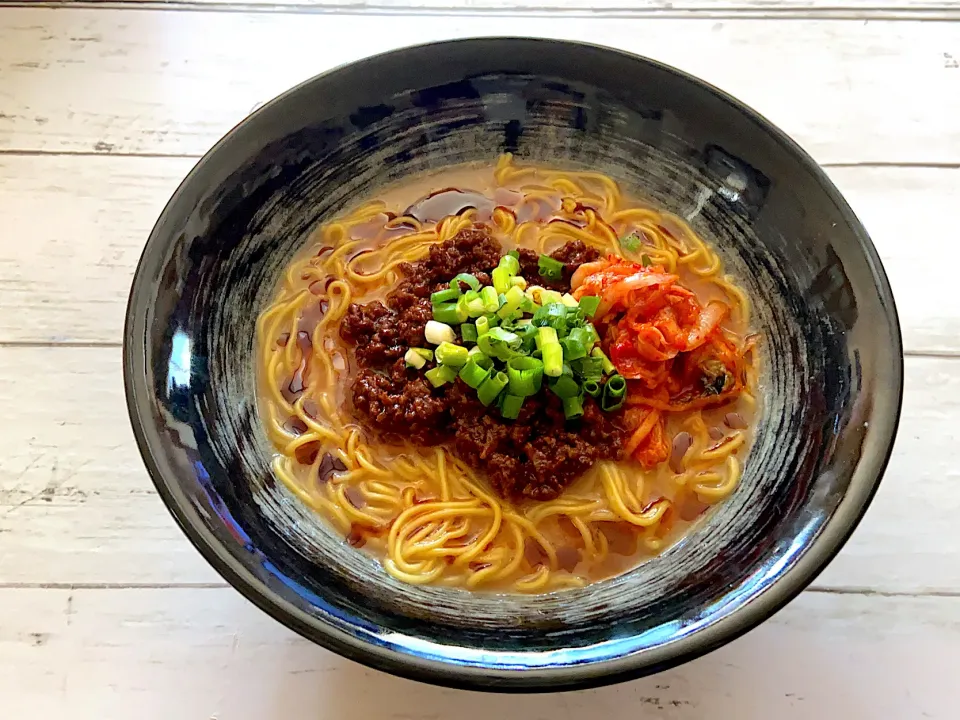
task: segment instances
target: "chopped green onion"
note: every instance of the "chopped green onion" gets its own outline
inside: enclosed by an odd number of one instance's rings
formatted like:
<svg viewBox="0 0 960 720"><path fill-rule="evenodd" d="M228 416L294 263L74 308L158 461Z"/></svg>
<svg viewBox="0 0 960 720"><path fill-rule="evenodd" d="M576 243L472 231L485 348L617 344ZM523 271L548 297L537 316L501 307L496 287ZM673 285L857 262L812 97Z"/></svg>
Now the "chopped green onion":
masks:
<svg viewBox="0 0 960 720"><path fill-rule="evenodd" d="M552 392L562 399L579 396L580 392L580 387L574 378L571 370L568 365L563 365L561 375L549 383L549 387Z"/></svg>
<svg viewBox="0 0 960 720"><path fill-rule="evenodd" d="M520 268L519 261L519 252L516 256L509 254L502 256L497 267L504 268L511 277L517 274Z"/></svg>
<svg viewBox="0 0 960 720"><path fill-rule="evenodd" d="M533 303L541 304L542 293L546 290L543 287L536 285L526 287L525 294Z"/></svg>
<svg viewBox="0 0 960 720"><path fill-rule="evenodd" d="M578 302L570 293L566 293L561 296L561 302L567 307L574 308L578 308Z"/></svg>
<svg viewBox="0 0 960 720"><path fill-rule="evenodd" d="M502 319L507 317L518 311L525 297L522 290L518 287L512 285L505 294L503 304L497 314Z"/></svg>
<svg viewBox="0 0 960 720"><path fill-rule="evenodd" d="M570 330L568 334L568 339L575 340L585 347L584 355L589 353L594 344L593 333L583 327L575 327Z"/></svg>
<svg viewBox="0 0 960 720"><path fill-rule="evenodd" d="M556 291L543 289L540 295L541 298L540 305L557 304L562 304L562 294Z"/></svg>
<svg viewBox="0 0 960 720"><path fill-rule="evenodd" d="M583 415L583 406L579 394L571 397L563 398L562 402L565 418L568 420L576 419Z"/></svg>
<svg viewBox="0 0 960 720"><path fill-rule="evenodd" d="M422 369L427 363L427 359L412 348L407 350L404 356L404 360L407 367L418 369Z"/></svg>
<svg viewBox="0 0 960 720"><path fill-rule="evenodd" d="M599 335L596 329L592 323L586 322L583 327L589 334L589 347L591 347L597 343L600 339Z"/></svg>
<svg viewBox="0 0 960 720"><path fill-rule="evenodd" d="M511 286L519 287L522 291L526 288L527 284L526 280L520 276L515 276L510 279Z"/></svg>
<svg viewBox="0 0 960 720"><path fill-rule="evenodd" d="M595 380L588 380L584 382L582 387L585 393L595 398L599 397L602 391L602 386Z"/></svg>
<svg viewBox="0 0 960 720"><path fill-rule="evenodd" d="M558 335L555 328L548 326L538 327L538 333L536 339L536 344L539 349L542 349L545 345L558 344Z"/></svg>
<svg viewBox="0 0 960 720"><path fill-rule="evenodd" d="M538 326L549 326L554 328L559 332L566 329L567 325L567 308L561 303L549 303L542 306L533 316L533 323Z"/></svg>
<svg viewBox="0 0 960 720"><path fill-rule="evenodd" d="M600 298L597 296L583 296L579 302L579 306L583 311L585 315L592 318L595 314L600 304Z"/></svg>
<svg viewBox="0 0 960 720"><path fill-rule="evenodd" d="M431 302L435 305L456 300L460 297L461 293L459 289L449 288L444 290L433 292L430 297Z"/></svg>
<svg viewBox="0 0 960 720"><path fill-rule="evenodd" d="M432 361L434 358L434 354L433 350L424 348L411 348L412 351L420 355L427 361Z"/></svg>
<svg viewBox="0 0 960 720"><path fill-rule="evenodd" d="M528 297L525 297L523 302L521 304L520 308L524 313L533 314L541 307Z"/></svg>
<svg viewBox="0 0 960 720"><path fill-rule="evenodd" d="M613 411L619 409L623 404L625 400L627 386L624 378L619 375L614 375L608 379L604 386L602 395L601 406L604 411Z"/></svg>
<svg viewBox="0 0 960 720"><path fill-rule="evenodd" d="M454 381L457 376L457 371L450 367L441 365L426 371L425 376L430 383L435 387L439 387L447 383Z"/></svg>
<svg viewBox="0 0 960 720"><path fill-rule="evenodd" d="M538 262L538 269L540 276L553 280L561 280L564 267L564 263L545 255L540 255Z"/></svg>
<svg viewBox="0 0 960 720"><path fill-rule="evenodd" d="M593 380L599 382L603 376L603 368L601 359L592 357L585 357L571 364L575 373L581 378L585 380Z"/></svg>
<svg viewBox="0 0 960 720"><path fill-rule="evenodd" d="M558 377L561 375L563 363L563 347L558 343L541 345L542 359L544 366L544 372L547 376L554 377Z"/></svg>
<svg viewBox="0 0 960 720"><path fill-rule="evenodd" d="M467 319L467 312L461 312L460 303L448 302L433 306L433 318L435 321L449 325L459 324L463 322Z"/></svg>
<svg viewBox="0 0 960 720"><path fill-rule="evenodd" d="M465 296L461 296L456 303L457 314L464 319L460 322L466 321L469 317L469 304L468 300Z"/></svg>
<svg viewBox="0 0 960 720"><path fill-rule="evenodd" d="M490 368L481 367L474 359L470 359L461 369L458 376L471 388L476 389L486 380L490 373Z"/></svg>
<svg viewBox="0 0 960 720"><path fill-rule="evenodd" d="M497 397L500 393L508 384L508 378L506 374L502 372L496 372L487 377L478 388L478 398L484 406L489 406Z"/></svg>
<svg viewBox="0 0 960 720"><path fill-rule="evenodd" d="M486 312L486 309L482 298L478 297L473 299L468 299L467 304L467 310L469 318L478 318Z"/></svg>
<svg viewBox="0 0 960 720"><path fill-rule="evenodd" d="M437 345L444 341L453 342L456 337L454 330L450 325L435 320L431 320L426 323L425 330L425 338L430 344Z"/></svg>
<svg viewBox="0 0 960 720"><path fill-rule="evenodd" d="M475 322L475 326L477 330L478 336L482 336L487 334L491 328L491 324L489 319L485 316L482 316L477 318Z"/></svg>
<svg viewBox="0 0 960 720"><path fill-rule="evenodd" d="M505 293L510 286L510 278L512 275L503 266L499 266L492 271L491 276L494 288L499 295Z"/></svg>
<svg viewBox="0 0 960 720"><path fill-rule="evenodd" d="M492 339L496 342L505 344L512 349L516 349L519 348L521 341L520 337L515 333L500 327L495 327L490 329L489 334Z"/></svg>
<svg viewBox="0 0 960 720"><path fill-rule="evenodd" d="M486 286L481 291L480 296L483 301L485 313L495 313L499 308L499 301L498 292L493 286Z"/></svg>
<svg viewBox="0 0 960 720"><path fill-rule="evenodd" d="M639 248L642 242L640 237L635 233L633 233L621 240L621 245L626 251L634 252Z"/></svg>
<svg viewBox="0 0 960 720"><path fill-rule="evenodd" d="M462 367L467 361L469 349L456 345L450 342L442 342L437 348L435 354L436 359L439 364L457 368Z"/></svg>
<svg viewBox="0 0 960 720"><path fill-rule="evenodd" d="M473 274L461 273L454 277L450 284L450 287L459 289L459 283L464 283L473 291L480 291L480 282Z"/></svg>
<svg viewBox="0 0 960 720"><path fill-rule="evenodd" d="M471 348L468 354L468 362L471 361L483 368L488 369L493 367L493 360L485 354L483 352L480 348L475 346L476 347Z"/></svg>
<svg viewBox="0 0 960 720"><path fill-rule="evenodd" d="M566 337L559 341L563 351L564 360L569 361L575 360L583 358L587 355L587 351L582 342L572 337Z"/></svg>
<svg viewBox="0 0 960 720"><path fill-rule="evenodd" d="M652 265L652 261L649 255L643 254L641 257L641 263L644 267L648 267Z"/></svg>
<svg viewBox="0 0 960 720"><path fill-rule="evenodd" d="M475 325L468 323L464 323L460 326L460 330L462 339L465 343L475 343L478 337L478 332Z"/></svg>
<svg viewBox="0 0 960 720"><path fill-rule="evenodd" d="M509 383L509 392L513 395L523 397L532 396L540 390L543 376L543 364L540 360L530 357L517 357L507 361L507 372Z"/></svg>
<svg viewBox="0 0 960 720"><path fill-rule="evenodd" d="M511 394L506 394L502 397L500 409L501 416L507 419L516 419L524 402L524 397Z"/></svg>
<svg viewBox="0 0 960 720"><path fill-rule="evenodd" d="M512 257L518 260L519 262L519 259L520 255L518 250L512 250L507 253L507 254Z"/></svg>
<svg viewBox="0 0 960 720"><path fill-rule="evenodd" d="M599 347L594 347L591 353L592 357L600 359L602 363L602 367L604 374L609 375L617 371L614 365Z"/></svg>

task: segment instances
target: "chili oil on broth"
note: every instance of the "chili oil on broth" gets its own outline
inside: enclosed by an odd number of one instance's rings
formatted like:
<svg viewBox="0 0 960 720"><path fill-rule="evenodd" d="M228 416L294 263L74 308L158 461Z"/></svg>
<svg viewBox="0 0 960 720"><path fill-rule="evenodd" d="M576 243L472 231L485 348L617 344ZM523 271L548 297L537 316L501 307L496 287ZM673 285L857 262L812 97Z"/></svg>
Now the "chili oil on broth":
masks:
<svg viewBox="0 0 960 720"><path fill-rule="evenodd" d="M296 497L327 520L350 544L372 554L391 575L405 582L498 591L545 592L579 586L622 573L681 539L706 511L736 490L757 414L755 350L749 363L746 389L734 402L708 410L667 413L666 430L673 443L670 459L647 471L633 460L598 461L555 500L511 502L498 497L478 474L442 446L431 448L383 443L356 420L349 390L359 370L352 351L339 336L339 325L349 304L383 299L399 282L398 264L423 259L431 246L449 239L476 221L488 224L506 252L520 246L545 254L577 238L604 253L662 265L704 302L720 297L732 307L722 331L741 340L749 334L750 302L724 270L717 254L680 219L623 196L615 182L603 175L517 165L508 154L496 164L462 166L403 183L317 229L308 248L287 267L272 303L257 320L259 408L268 436L276 449L272 471ZM640 246L626 248L620 239L636 234Z"/></svg>

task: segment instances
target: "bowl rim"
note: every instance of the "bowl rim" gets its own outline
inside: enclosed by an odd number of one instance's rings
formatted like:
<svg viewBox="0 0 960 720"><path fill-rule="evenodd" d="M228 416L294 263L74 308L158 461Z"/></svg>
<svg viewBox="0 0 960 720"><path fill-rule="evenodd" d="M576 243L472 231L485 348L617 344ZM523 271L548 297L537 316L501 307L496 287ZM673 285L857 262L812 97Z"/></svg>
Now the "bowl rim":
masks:
<svg viewBox="0 0 960 720"><path fill-rule="evenodd" d="M207 562L233 587L257 607L299 635L347 658L402 677L454 688L498 692L551 692L603 686L663 671L704 655L750 631L787 605L821 573L846 543L871 504L891 457L902 408L904 367L901 329L892 291L881 260L864 226L822 168L800 145L757 111L715 86L674 67L634 53L594 43L536 37L512 36L482 36L407 45L333 67L291 87L243 118L197 161L171 196L151 230L134 273L125 314L122 368L126 403L137 446L156 490L178 526ZM645 63L713 95L753 120L812 174L855 235L872 276L891 336L891 383L893 408L889 416L870 425L869 434L879 433L874 452L860 454L851 483L834 513L807 547L801 557L772 584L750 600L696 633L634 654L578 665L520 670L460 664L416 655L365 641L274 596L218 542L175 481L169 480L150 444L148 426L153 425L148 414L141 415L139 408L149 406L145 364L145 329L139 308L147 298L146 277L165 247L161 229L187 188L240 129L311 85L346 68L398 56L413 51L457 45L494 45L505 41L566 46L573 52L587 48L637 63Z"/></svg>

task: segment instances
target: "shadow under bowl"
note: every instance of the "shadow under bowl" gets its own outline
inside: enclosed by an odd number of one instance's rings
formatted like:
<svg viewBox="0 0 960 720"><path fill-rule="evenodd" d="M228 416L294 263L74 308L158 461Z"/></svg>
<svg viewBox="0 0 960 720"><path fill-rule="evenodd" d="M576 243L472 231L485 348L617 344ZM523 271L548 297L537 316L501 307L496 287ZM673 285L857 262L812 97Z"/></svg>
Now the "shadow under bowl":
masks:
<svg viewBox="0 0 960 720"><path fill-rule="evenodd" d="M880 261L865 231L829 179L799 147L759 115L716 89L666 66L610 49L567 42L492 37L432 44L379 55L318 76L277 98L242 122L199 162L167 204L147 243L129 296L124 345L124 374L130 416L142 455L160 494L189 538L213 566L250 600L295 631L347 657L403 676L473 689L547 691L603 684L662 670L717 647L757 625L801 591L835 555L863 515L879 483L896 432L902 391L902 349L893 298ZM754 327L763 334L762 413L739 489L679 544L625 575L579 589L541 596L499 595L404 585L387 576L372 559L348 546L274 480L268 465L273 451L259 423L255 394L255 319L272 297L280 272L318 224L402 178L468 161L492 161L505 150L528 162L596 170L616 178L626 190L684 218L712 244L755 301Z"/></svg>

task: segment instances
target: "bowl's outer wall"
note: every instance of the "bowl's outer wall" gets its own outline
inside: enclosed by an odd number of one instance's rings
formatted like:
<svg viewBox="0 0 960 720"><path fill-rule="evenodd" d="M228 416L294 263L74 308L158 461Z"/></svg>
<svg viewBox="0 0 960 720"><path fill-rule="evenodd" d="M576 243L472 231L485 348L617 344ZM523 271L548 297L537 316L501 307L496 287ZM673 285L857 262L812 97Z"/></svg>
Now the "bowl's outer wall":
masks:
<svg viewBox="0 0 960 720"><path fill-rule="evenodd" d="M250 116L199 163L166 207L141 258L128 310L125 368L130 415L150 472L174 515L207 558L249 598L298 631L357 660L422 679L481 688L559 689L653 671L720 644L758 623L800 590L837 551L869 503L891 448L901 400L902 352L892 295L873 247L851 211L814 162L767 122L712 88L655 63L590 45L490 38L416 47L362 61L307 82ZM534 162L596 170L614 176L629 191L681 215L714 244L756 302L753 324L761 331L764 370L760 427L740 489L683 543L624 577L553 597L507 597L401 586L390 579L367 557L348 548L274 482L268 467L270 452L257 418L252 357L256 316L270 299L280 272L318 223L404 176L467 161L492 161L504 150Z"/></svg>

